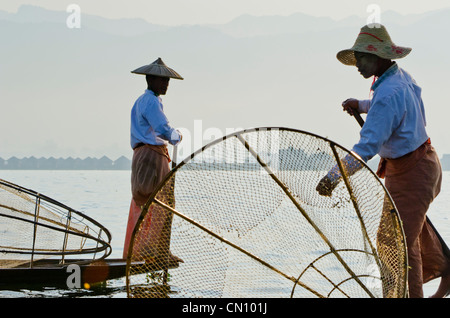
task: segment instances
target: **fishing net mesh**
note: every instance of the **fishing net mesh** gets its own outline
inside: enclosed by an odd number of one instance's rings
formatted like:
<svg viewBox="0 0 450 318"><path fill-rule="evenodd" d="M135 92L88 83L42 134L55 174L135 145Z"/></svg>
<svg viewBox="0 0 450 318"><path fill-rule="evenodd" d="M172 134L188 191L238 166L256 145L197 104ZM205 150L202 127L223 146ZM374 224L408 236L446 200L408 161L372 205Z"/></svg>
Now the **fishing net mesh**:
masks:
<svg viewBox="0 0 450 318"><path fill-rule="evenodd" d="M109 232L99 224L91 219L87 218L81 213L73 210L51 199L33 191L0 179L0 227L1 231L0 242L0 269L21 266L32 266L41 259L58 258L63 262L73 256L80 257L99 258L104 257L110 253Z"/></svg>
<svg viewBox="0 0 450 318"><path fill-rule="evenodd" d="M143 212L133 234L127 265L127 292L129 297L140 298L157 297L406 297L406 252L402 228L395 207L381 182L366 165L350 175L341 161L349 152L331 141L300 131L273 128L248 130L230 135L223 139L212 143L192 155L175 168L143 208ZM322 196L316 190L317 184L329 170L340 165L343 178L330 196Z"/></svg>

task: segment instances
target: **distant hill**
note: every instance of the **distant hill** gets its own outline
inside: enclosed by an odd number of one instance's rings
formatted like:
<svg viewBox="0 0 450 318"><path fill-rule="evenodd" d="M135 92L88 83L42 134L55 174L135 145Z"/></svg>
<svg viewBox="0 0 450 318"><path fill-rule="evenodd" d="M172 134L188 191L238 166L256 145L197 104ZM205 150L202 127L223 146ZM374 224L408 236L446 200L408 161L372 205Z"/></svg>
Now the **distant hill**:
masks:
<svg viewBox="0 0 450 318"><path fill-rule="evenodd" d="M328 17L315 17L300 13L295 13L287 16L253 16L248 14L242 15L225 24L207 25L206 26L220 31L228 35L235 37L247 37L275 35L290 34L301 34L331 32L336 30L336 28L357 28L362 27L361 18L356 16L352 16L339 20L335 20ZM419 14L403 15L393 11L384 11L382 14L382 23L389 26L403 26L425 22L430 19L443 19L448 13L436 11Z"/></svg>
<svg viewBox="0 0 450 318"><path fill-rule="evenodd" d="M353 119L342 112L341 102L349 97L368 98L371 81L362 79L354 68L343 65L336 60L336 52L352 45L366 18L354 16L338 21L328 18L314 17L299 13L288 16L259 17L244 15L225 24L168 26L155 25L140 19L107 19L81 13L81 29L69 29L65 23L69 14L64 10L53 11L27 5L20 7L17 13L0 12L0 103L1 107L0 130L0 157L100 157L104 155L110 158L130 157L132 152L129 143L129 118L132 105L145 89L145 79L129 72L160 57L184 77L184 81L171 81L168 94L163 96L164 110L172 125L188 132L182 138L183 155L187 156L209 142L226 134L227 130L256 127L290 127L326 137L349 149L357 142L359 127ZM428 131L438 152L450 154L450 136L447 127L448 111L445 107L449 68L448 55L450 43L442 39L450 38L450 9L405 16L394 12L382 12L381 22L387 25L395 44L413 47L412 53L398 63L412 74L422 88L427 113ZM202 121L202 129L195 129L194 122Z"/></svg>

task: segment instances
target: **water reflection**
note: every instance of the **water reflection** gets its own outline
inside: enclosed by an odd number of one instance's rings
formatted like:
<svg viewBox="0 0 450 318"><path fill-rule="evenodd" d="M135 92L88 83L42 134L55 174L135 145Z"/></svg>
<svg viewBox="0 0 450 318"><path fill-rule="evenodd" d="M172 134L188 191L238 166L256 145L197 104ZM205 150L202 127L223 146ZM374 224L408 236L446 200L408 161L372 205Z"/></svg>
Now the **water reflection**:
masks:
<svg viewBox="0 0 450 318"><path fill-rule="evenodd" d="M83 288L74 288L48 287L36 285L14 286L2 286L3 290L0 290L0 297L3 298L126 298L127 296L125 278L117 279L95 284L89 287L89 289Z"/></svg>

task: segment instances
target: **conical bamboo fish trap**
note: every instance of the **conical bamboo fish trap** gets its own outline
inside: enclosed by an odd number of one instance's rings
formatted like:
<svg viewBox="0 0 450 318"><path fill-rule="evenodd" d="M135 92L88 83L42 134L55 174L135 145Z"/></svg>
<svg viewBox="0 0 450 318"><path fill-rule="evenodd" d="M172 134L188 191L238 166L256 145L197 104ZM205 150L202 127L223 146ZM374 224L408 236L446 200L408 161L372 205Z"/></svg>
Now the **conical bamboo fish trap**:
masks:
<svg viewBox="0 0 450 318"><path fill-rule="evenodd" d="M306 132L283 128L257 128L237 132L215 141L196 152L177 166L149 199L133 233L127 264L127 292L129 297L329 297L407 297L407 255L403 230L395 207L386 189L373 172L361 161L362 168L350 176L340 160L350 152L333 142ZM319 196L315 188L326 172L337 164L344 178L330 197ZM174 267L172 254L184 260ZM161 231L155 230L158 219L165 224ZM145 265L136 262L145 260Z"/></svg>
<svg viewBox="0 0 450 318"><path fill-rule="evenodd" d="M41 260L50 259L57 261L61 264L71 263L71 259L80 259L84 262L90 262L107 257L111 252L110 242L111 238L110 232L104 227L93 219L51 198L37 192L4 180L0 180L0 269L14 268L19 266L31 268Z"/></svg>

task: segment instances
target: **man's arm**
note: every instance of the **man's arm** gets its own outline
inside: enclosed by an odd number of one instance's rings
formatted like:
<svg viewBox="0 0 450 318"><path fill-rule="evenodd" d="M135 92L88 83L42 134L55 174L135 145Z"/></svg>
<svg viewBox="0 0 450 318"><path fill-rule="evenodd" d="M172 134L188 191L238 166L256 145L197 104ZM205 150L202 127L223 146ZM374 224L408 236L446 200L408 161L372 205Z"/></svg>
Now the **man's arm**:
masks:
<svg viewBox="0 0 450 318"><path fill-rule="evenodd" d="M356 110L360 113L368 113L369 109L370 109L371 101L370 99L366 100L360 100L353 98L349 98L342 103L343 110L348 112L351 115L353 115L353 111Z"/></svg>

